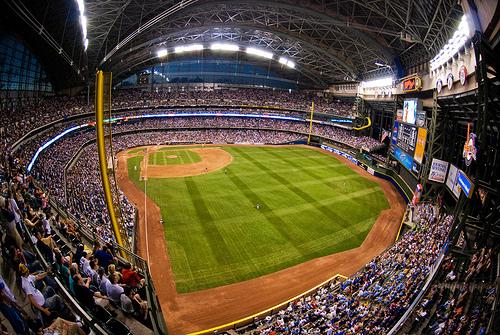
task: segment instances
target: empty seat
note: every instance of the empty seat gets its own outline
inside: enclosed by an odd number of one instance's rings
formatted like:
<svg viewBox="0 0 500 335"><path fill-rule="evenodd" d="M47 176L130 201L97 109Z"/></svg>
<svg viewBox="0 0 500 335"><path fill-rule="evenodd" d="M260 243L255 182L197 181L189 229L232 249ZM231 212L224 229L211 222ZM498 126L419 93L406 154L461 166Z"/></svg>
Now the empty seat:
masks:
<svg viewBox="0 0 500 335"><path fill-rule="evenodd" d="M130 330L129 329L125 324L118 320L114 318L110 318L105 324L106 329L115 335L126 335L131 334Z"/></svg>
<svg viewBox="0 0 500 335"><path fill-rule="evenodd" d="M112 318L113 318L113 315L105 308L100 305L96 304L94 311L92 313L93 316L98 320L104 323L105 323Z"/></svg>

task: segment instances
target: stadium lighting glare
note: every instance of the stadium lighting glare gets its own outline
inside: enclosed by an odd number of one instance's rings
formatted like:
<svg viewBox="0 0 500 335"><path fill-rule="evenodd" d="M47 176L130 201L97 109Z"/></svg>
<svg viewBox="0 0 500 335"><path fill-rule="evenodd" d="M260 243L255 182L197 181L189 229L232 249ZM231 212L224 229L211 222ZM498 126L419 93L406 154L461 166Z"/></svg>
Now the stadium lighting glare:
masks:
<svg viewBox="0 0 500 335"><path fill-rule="evenodd" d="M393 80L393 78L391 77L386 77L378 79L369 81L364 82L366 81L361 82L361 86L364 88L378 88L392 86Z"/></svg>
<svg viewBox="0 0 500 335"><path fill-rule="evenodd" d="M273 53L262 50L256 48L250 47L249 46L246 50L246 53L251 55L255 55L261 57L269 59L272 59L273 57Z"/></svg>
<svg viewBox="0 0 500 335"><path fill-rule="evenodd" d="M87 19L85 15L81 15L80 18L80 19L82 30L83 39L85 40L87 35Z"/></svg>
<svg viewBox="0 0 500 335"><path fill-rule="evenodd" d="M157 51L157 57L161 58L166 56L167 54L168 56L168 52L167 49L161 49Z"/></svg>
<svg viewBox="0 0 500 335"><path fill-rule="evenodd" d="M76 2L77 2L80 13L82 13L83 15L84 11L84 0L76 0Z"/></svg>
<svg viewBox="0 0 500 335"><path fill-rule="evenodd" d="M289 60L288 59L284 57L280 57L279 59L279 63L283 64L284 65L293 69L294 67L295 69L295 63L293 61Z"/></svg>
<svg viewBox="0 0 500 335"><path fill-rule="evenodd" d="M79 15L82 34L82 39L84 46L84 50L86 51L88 46L87 31L87 19L85 15L85 9L84 0L76 0L78 6L80 17Z"/></svg>
<svg viewBox="0 0 500 335"><path fill-rule="evenodd" d="M204 48L202 44L190 44L192 45L188 45L178 46L174 48L174 52L177 53L189 52L203 50L203 48Z"/></svg>
<svg viewBox="0 0 500 335"><path fill-rule="evenodd" d="M431 71L436 69L443 64L449 61L460 49L463 46L470 36L470 32L468 20L466 15L463 15L460 23L457 29L447 43L430 62Z"/></svg>
<svg viewBox="0 0 500 335"><path fill-rule="evenodd" d="M219 43L213 43L210 48L211 48L211 50L232 51L239 51L239 46L235 44Z"/></svg>

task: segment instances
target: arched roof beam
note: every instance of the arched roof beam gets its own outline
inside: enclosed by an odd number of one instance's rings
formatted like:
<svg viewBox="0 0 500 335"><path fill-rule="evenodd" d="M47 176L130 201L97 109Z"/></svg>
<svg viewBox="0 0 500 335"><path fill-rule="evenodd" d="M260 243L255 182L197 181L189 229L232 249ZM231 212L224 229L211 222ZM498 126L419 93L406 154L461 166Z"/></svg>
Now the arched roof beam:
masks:
<svg viewBox="0 0 500 335"><path fill-rule="evenodd" d="M391 60L394 56L388 49L362 32L357 30L363 28L358 25L358 28L355 28L353 23L348 21L342 21L325 14L309 9L301 7L297 5L279 1L280 2L273 2L258 0L251 0L251 5L259 5L272 8L293 10L304 16L309 16L314 19L315 18L322 21L322 22L346 28L352 36L354 36L364 41L369 46L383 54L387 60ZM181 14L186 15L186 20L188 20L190 16L198 14L196 13L190 14L194 8L198 12L208 7L208 8L213 10L214 6L220 5L237 6L244 6L249 2L236 0L231 2L221 1L212 2L194 7L187 7L178 10L176 16ZM114 48L113 54L115 53L126 44L128 44L133 40L128 38L127 42L124 38L121 43ZM108 53L105 59L107 61L112 53ZM142 27L136 30L138 31L142 31ZM139 38L139 33L134 38ZM174 20L179 20L179 18L174 18ZM345 32L344 36L349 36ZM259 27L258 29L263 29Z"/></svg>
<svg viewBox="0 0 500 335"><path fill-rule="evenodd" d="M343 74L352 78L355 78L358 73L355 71L354 66L349 60L345 59L336 51L331 49L329 46L317 43L306 36L296 34L277 27L269 26L262 26L253 24L239 23L235 24L227 23L212 23L170 32L169 34L157 37L126 50L119 54L113 59L126 59L127 55L137 52L145 48L151 48L156 45L160 46L164 41L181 33L187 35L194 33L203 29L222 28L247 28L271 33L281 38L289 39L300 43L305 47L315 51L318 53L323 55L326 62L331 63L330 58L338 65L337 68L344 73ZM301 63L300 65L307 67L308 64Z"/></svg>

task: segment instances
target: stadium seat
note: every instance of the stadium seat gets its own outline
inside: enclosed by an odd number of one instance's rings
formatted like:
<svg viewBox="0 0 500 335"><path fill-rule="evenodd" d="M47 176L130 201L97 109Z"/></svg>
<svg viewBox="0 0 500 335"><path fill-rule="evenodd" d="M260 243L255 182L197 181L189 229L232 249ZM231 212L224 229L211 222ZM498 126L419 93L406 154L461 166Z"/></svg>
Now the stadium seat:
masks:
<svg viewBox="0 0 500 335"><path fill-rule="evenodd" d="M108 322L113 316L107 309L97 304L96 304L95 308L92 314L93 315L94 315L96 319L104 323Z"/></svg>
<svg viewBox="0 0 500 335"><path fill-rule="evenodd" d="M106 329L112 333L110 334L121 335L126 335L131 334L131 333L129 329L125 324L118 320L114 318L110 318L105 324Z"/></svg>

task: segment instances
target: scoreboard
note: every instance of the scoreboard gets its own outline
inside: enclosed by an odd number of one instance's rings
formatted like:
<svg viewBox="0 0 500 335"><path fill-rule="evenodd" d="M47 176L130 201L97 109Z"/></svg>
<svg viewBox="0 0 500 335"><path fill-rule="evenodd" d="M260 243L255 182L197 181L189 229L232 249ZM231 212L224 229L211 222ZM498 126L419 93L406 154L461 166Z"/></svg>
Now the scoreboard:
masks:
<svg viewBox="0 0 500 335"><path fill-rule="evenodd" d="M426 141L427 131L425 128L421 128L411 124L404 123L396 120L394 123L391 140L391 147L390 152L402 165L415 175L419 175L424 153Z"/></svg>
<svg viewBox="0 0 500 335"><path fill-rule="evenodd" d="M414 156L417 139L418 132L418 128L415 126L403 123L398 122L396 121L394 125L393 134L393 139L392 144L397 146L404 151L412 156Z"/></svg>

